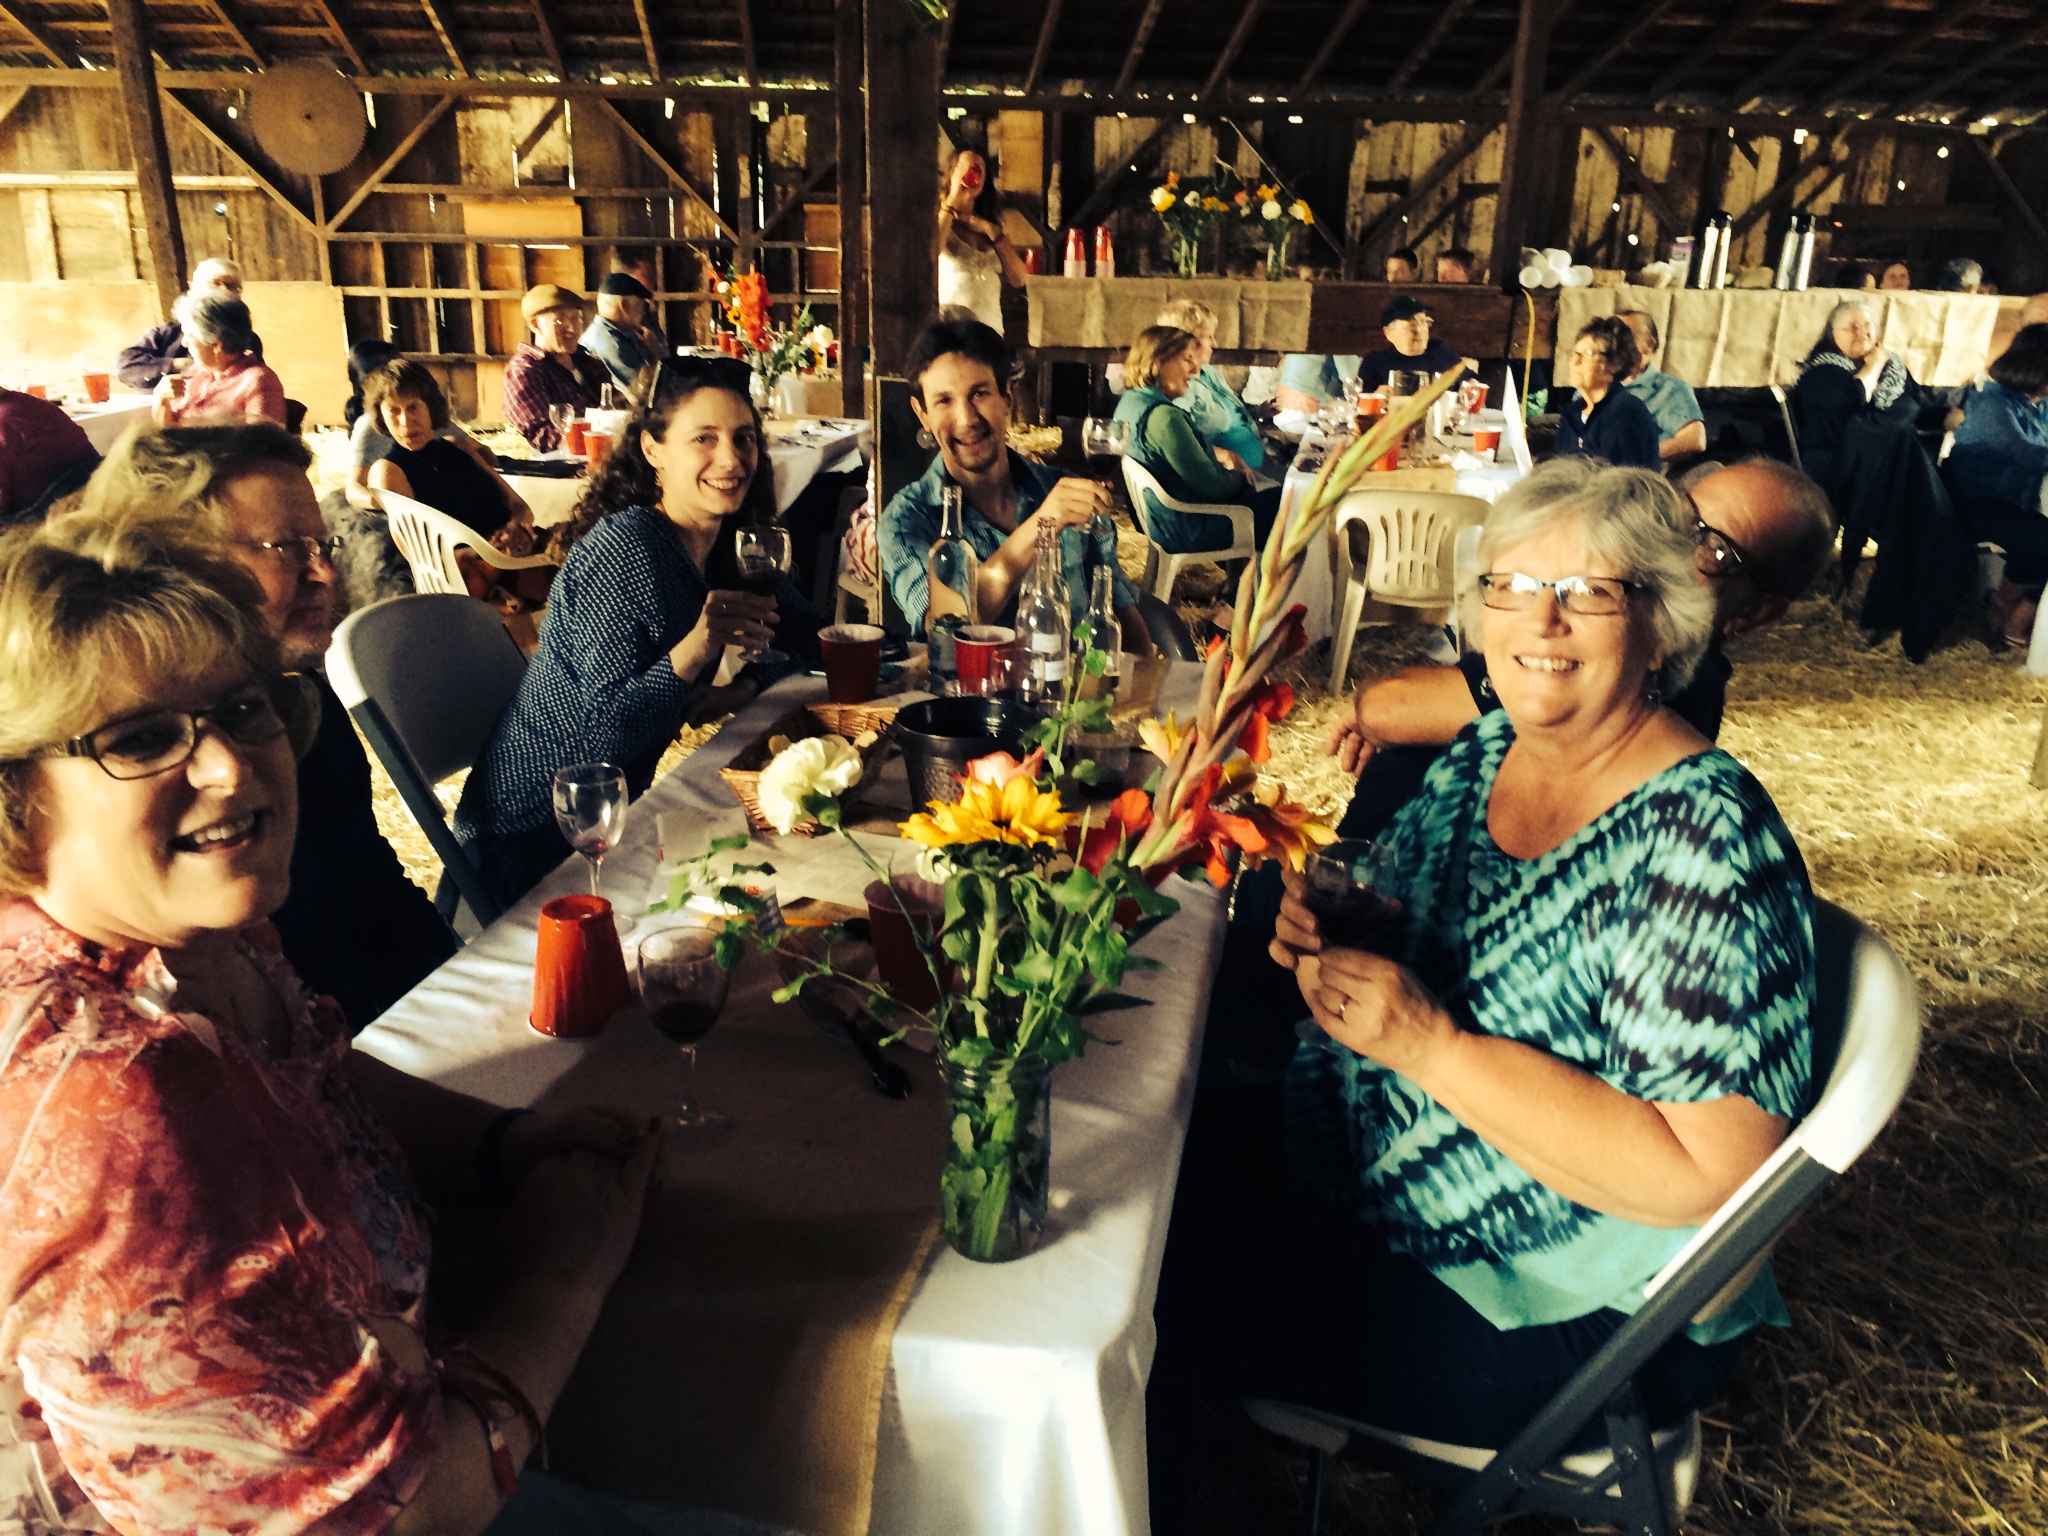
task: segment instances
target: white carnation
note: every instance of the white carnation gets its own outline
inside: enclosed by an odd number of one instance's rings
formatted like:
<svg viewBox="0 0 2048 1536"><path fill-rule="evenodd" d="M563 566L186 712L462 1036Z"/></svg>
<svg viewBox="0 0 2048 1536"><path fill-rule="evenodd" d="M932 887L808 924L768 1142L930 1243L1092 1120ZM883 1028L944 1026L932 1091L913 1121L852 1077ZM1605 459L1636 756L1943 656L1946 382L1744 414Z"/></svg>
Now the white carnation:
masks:
<svg viewBox="0 0 2048 1536"><path fill-rule="evenodd" d="M788 833L807 818L802 801L815 794L840 795L861 780L861 755L843 737L829 735L798 740L775 756L763 772L757 789L761 814L781 833Z"/></svg>
<svg viewBox="0 0 2048 1536"><path fill-rule="evenodd" d="M1264 220L1271 221L1279 219L1282 214L1282 206L1277 200L1269 199L1261 205L1261 215Z"/></svg>

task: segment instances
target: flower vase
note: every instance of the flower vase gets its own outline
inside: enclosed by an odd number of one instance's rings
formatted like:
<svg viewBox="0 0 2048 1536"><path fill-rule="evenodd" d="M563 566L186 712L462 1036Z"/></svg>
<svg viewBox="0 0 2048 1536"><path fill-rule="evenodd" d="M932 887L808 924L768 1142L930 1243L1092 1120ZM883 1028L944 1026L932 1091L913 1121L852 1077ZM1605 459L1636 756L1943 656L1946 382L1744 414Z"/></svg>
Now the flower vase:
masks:
<svg viewBox="0 0 2048 1536"><path fill-rule="evenodd" d="M1291 235L1289 231L1280 234L1269 242L1266 265L1266 280L1271 283L1285 280L1287 250Z"/></svg>
<svg viewBox="0 0 2048 1536"><path fill-rule="evenodd" d="M1177 275L1184 279L1191 279L1197 276L1199 261L1199 237L1174 237L1174 258Z"/></svg>
<svg viewBox="0 0 2048 1536"><path fill-rule="evenodd" d="M750 372L750 396L756 408L764 418L773 418L776 414L776 398L775 381L768 378L760 371L756 370Z"/></svg>
<svg viewBox="0 0 2048 1536"><path fill-rule="evenodd" d="M1049 1192L1050 1110L1050 1066L1038 1060L1000 1060L972 1066L941 1058L940 1066L949 1094L948 1128L941 1188L943 1233L952 1249L977 1262L1004 1263L1034 1253L1042 1238Z"/></svg>

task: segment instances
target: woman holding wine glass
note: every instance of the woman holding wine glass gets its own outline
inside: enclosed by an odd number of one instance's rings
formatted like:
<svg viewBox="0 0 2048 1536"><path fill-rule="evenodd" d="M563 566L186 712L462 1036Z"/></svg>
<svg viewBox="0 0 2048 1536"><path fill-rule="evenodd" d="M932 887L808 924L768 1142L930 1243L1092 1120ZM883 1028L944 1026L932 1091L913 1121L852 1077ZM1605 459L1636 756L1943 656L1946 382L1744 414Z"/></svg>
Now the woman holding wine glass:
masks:
<svg viewBox="0 0 2048 1536"><path fill-rule="evenodd" d="M727 359L684 359L665 363L646 410L636 417L579 504L537 652L468 782L454 820L457 833L500 898L514 901L572 851L554 819L554 776L563 766L600 760L620 765L633 798L647 789L662 753L686 722L720 713L793 669L817 666L819 617L785 577L751 591L744 583L739 553L742 531L772 529L774 511L759 416L748 397L748 369ZM744 660L774 642L788 659Z"/></svg>

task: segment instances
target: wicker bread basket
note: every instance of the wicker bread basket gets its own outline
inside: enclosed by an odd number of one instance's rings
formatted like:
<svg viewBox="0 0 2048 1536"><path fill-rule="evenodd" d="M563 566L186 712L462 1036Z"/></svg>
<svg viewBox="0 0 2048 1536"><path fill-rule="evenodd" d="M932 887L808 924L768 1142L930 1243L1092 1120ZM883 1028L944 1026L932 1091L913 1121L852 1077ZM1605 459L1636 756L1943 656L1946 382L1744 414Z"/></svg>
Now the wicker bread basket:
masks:
<svg viewBox="0 0 2048 1536"><path fill-rule="evenodd" d="M890 704L839 705L820 703L795 709L775 722L763 735L740 751L729 765L718 770L719 777L727 784L742 807L752 832L774 831L760 810L759 793L760 777L775 755L769 744L780 736L792 741L827 735L840 735L850 742L866 731L875 731L878 738L861 752L863 781L871 780L888 749L887 727L898 706ZM818 823L808 820L791 829L798 835L811 836L821 830Z"/></svg>

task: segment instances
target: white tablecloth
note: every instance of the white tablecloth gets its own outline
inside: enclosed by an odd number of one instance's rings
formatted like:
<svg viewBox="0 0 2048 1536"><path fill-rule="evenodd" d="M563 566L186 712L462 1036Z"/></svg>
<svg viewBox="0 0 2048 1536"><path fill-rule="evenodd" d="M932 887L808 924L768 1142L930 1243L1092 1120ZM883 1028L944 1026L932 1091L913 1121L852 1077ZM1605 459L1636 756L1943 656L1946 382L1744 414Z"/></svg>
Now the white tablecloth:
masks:
<svg viewBox="0 0 2048 1536"><path fill-rule="evenodd" d="M145 393L116 397L103 404L80 403L66 406L66 411L82 428L95 450L104 456L129 428L149 423L154 397Z"/></svg>
<svg viewBox="0 0 2048 1536"><path fill-rule="evenodd" d="M773 475L778 514L787 510L816 475L827 469L843 469L872 457L871 425L863 420L827 418L780 418L767 422L768 454ZM532 508L539 526L551 526L568 520L585 484L581 478L559 479L516 473L518 460L506 462L510 483Z"/></svg>
<svg viewBox="0 0 2048 1536"><path fill-rule="evenodd" d="M882 1418L871 1530L882 1536L1143 1536L1148 1530L1143 1393L1155 1347L1152 1309L1213 968L1221 943L1226 904L1206 884L1169 883L1183 910L1144 944L1169 967L1131 973L1125 989L1154 1000L1151 1009L1118 1014L1120 1045L1100 1045L1055 1073L1051 1215L1044 1249L1027 1259L998 1267L971 1263L941 1247L896 1330ZM359 1037L359 1046L399 1068L507 1106L532 1101L579 1059L586 1045L543 1039L527 1027L538 906L546 897L586 888L582 861L574 858ZM623 845L604 861L605 888L616 896L646 891L656 868L656 814L728 817L736 807L714 770L799 699L822 696L822 682L792 678L755 703L632 809ZM850 865L839 876L856 892L868 877L833 839L779 839L777 885L831 885L834 860ZM1182 664L1170 678L1159 707L1191 712L1200 669Z"/></svg>
<svg viewBox="0 0 2048 1536"><path fill-rule="evenodd" d="M1310 645L1329 636L1335 628L1341 596L1336 587L1337 555L1333 524L1319 550L1309 552L1295 586L1294 600L1306 604L1305 627ZM1456 491L1491 502L1522 477L1512 459L1490 464L1467 464L1456 469ZM1291 467L1283 480L1282 509L1287 509L1312 484L1317 470L1304 471ZM1295 462L1306 456L1327 452L1331 443L1318 429L1310 428ZM1361 488L1372 488L1370 474L1360 484Z"/></svg>

